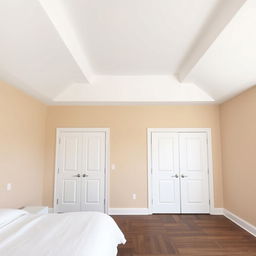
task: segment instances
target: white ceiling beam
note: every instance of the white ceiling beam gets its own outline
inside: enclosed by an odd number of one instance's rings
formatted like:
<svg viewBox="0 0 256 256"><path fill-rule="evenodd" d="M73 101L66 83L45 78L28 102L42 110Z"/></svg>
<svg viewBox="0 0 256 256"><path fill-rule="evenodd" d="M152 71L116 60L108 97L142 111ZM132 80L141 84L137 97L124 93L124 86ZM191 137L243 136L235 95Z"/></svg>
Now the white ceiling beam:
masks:
<svg viewBox="0 0 256 256"><path fill-rule="evenodd" d="M209 102L213 103L215 100L193 83L181 83L173 76L154 76L96 76L93 86L87 86L84 84L73 84L57 96L53 101L57 104L68 102L70 104L81 103L85 103L89 104L92 103L96 104L97 103L112 104L116 103L120 104L135 103L141 102L142 103L182 103L187 102L202 103Z"/></svg>
<svg viewBox="0 0 256 256"><path fill-rule="evenodd" d="M207 52L207 51L213 43L223 30L229 23L239 10L245 3L248 0L227 0L223 1L220 1L212 15L206 23L201 32L198 38L193 45L179 68L177 72L177 77L181 83L183 82L192 70L200 60Z"/></svg>
<svg viewBox="0 0 256 256"><path fill-rule="evenodd" d="M82 72L85 78L88 83L92 83L93 79L93 72L89 64L88 59L82 46L76 31L69 16L67 11L63 5L64 3L59 0L38 0L49 18L53 24L56 30L74 59Z"/></svg>

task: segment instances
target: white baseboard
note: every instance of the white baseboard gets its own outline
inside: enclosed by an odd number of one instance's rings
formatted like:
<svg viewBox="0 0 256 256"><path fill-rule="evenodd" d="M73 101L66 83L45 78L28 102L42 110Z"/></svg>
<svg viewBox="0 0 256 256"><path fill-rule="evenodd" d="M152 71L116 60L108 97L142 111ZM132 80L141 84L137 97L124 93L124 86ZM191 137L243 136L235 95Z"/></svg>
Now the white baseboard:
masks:
<svg viewBox="0 0 256 256"><path fill-rule="evenodd" d="M109 211L109 215L149 215L151 214L148 208L110 208ZM223 208L214 208L214 209L210 211L212 212L209 214L214 215L223 215Z"/></svg>
<svg viewBox="0 0 256 256"><path fill-rule="evenodd" d="M212 215L223 215L223 208L215 208L211 210L210 213Z"/></svg>
<svg viewBox="0 0 256 256"><path fill-rule="evenodd" d="M241 218L229 211L225 209L224 210L224 216L226 217L239 226L251 234L256 237L256 226L254 226Z"/></svg>
<svg viewBox="0 0 256 256"><path fill-rule="evenodd" d="M150 215L151 213L148 208L109 208L108 214L111 215ZM212 215L223 215L223 208L215 208L209 213Z"/></svg>
<svg viewBox="0 0 256 256"><path fill-rule="evenodd" d="M108 214L111 215L149 215L150 213L148 208L109 208Z"/></svg>

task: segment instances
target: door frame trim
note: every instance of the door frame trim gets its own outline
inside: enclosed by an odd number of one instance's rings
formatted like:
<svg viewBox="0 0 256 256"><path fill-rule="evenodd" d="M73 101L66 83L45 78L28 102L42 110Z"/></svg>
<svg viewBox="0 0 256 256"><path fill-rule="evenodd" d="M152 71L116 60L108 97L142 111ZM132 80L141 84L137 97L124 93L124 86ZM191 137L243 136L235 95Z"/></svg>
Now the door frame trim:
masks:
<svg viewBox="0 0 256 256"><path fill-rule="evenodd" d="M147 131L147 147L148 169L148 205L149 213L153 214L152 209L152 177L151 179L152 173L152 159L151 161L152 153L152 133L155 132L166 132L187 133L205 133L207 137L207 152L208 158L209 180L209 195L210 203L209 212L210 214L214 214L214 192L213 171L212 146L212 141L211 128L148 128Z"/></svg>
<svg viewBox="0 0 256 256"><path fill-rule="evenodd" d="M110 180L109 168L110 164L110 128L56 128L56 131L55 162L54 190L54 194L53 211L55 214L57 211L57 185L58 165L58 157L60 148L59 143L61 132L104 132L105 134L106 145L105 146L105 186L104 190L105 194L104 198L105 202L105 207L104 211L107 215L109 211L109 194L110 186L109 188Z"/></svg>

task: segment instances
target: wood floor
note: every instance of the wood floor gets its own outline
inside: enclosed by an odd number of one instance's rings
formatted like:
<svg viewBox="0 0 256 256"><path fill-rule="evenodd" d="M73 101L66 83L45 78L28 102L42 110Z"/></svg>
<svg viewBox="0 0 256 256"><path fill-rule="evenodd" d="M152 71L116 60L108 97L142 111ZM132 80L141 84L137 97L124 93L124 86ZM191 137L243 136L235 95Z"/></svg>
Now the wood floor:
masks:
<svg viewBox="0 0 256 256"><path fill-rule="evenodd" d="M256 238L251 235L233 223L223 216L197 215L151 215L147 216L113 216L113 217L125 235L127 241L125 245L119 246L118 256L160 256L189 255L208 256L206 255L217 256L235 256L239 255L248 256L256 256Z"/></svg>

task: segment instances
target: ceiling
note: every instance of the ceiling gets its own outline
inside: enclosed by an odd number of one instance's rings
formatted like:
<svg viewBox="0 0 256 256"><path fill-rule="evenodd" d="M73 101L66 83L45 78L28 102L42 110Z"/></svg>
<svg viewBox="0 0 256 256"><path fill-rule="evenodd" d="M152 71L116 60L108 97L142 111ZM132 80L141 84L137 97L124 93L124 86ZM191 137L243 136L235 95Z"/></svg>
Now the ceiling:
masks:
<svg viewBox="0 0 256 256"><path fill-rule="evenodd" d="M256 29L256 0L250 0L96 0L0 0L0 79L17 87L49 104L99 104L182 103L217 103L222 102L256 84Z"/></svg>

